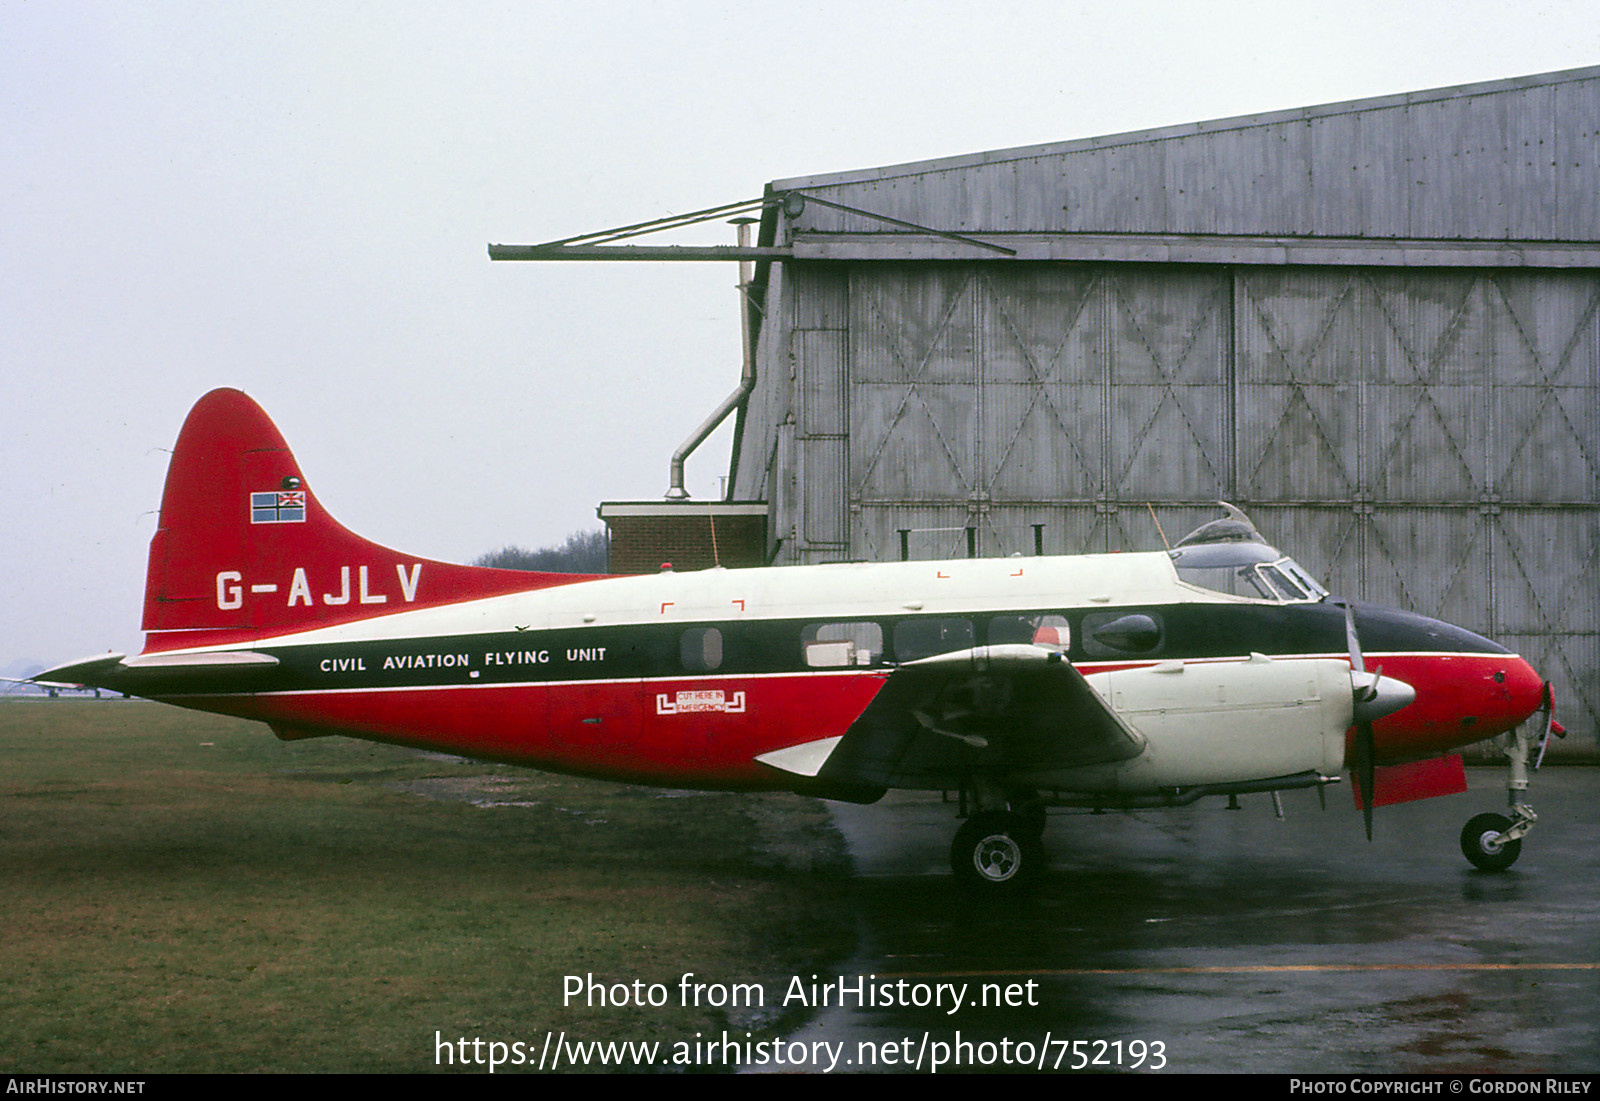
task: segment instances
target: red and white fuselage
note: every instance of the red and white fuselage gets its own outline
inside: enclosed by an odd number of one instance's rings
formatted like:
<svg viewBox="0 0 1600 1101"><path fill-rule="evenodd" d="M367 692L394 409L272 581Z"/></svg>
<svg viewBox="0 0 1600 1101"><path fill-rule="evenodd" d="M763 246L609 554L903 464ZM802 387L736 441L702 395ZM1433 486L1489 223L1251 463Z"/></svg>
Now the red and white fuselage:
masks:
<svg viewBox="0 0 1600 1101"><path fill-rule="evenodd" d="M974 775L1021 788L1129 795L1301 777L1321 783L1341 771L1353 710L1345 609L1319 596L1258 598L1213 591L1182 580L1168 552L706 571L633 577L581 577L465 567L403 555L350 534L323 511L274 425L244 394L222 389L201 400L183 428L169 474L147 580L144 654L93 659L44 674L267 722L284 738L337 733L553 770L672 787L853 793L891 786L958 788ZM1431 757L1513 728L1540 705L1541 679L1521 658L1470 632L1408 613L1357 604L1352 615L1369 667L1415 691L1414 701L1374 723L1378 765Z"/></svg>

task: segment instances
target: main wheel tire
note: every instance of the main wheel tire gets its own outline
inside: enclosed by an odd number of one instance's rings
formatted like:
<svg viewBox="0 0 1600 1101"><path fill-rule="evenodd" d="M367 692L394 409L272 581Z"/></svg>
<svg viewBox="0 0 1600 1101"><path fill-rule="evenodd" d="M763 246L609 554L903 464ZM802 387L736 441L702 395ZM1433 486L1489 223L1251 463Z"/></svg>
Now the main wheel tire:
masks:
<svg viewBox="0 0 1600 1101"><path fill-rule="evenodd" d="M1520 855L1521 839L1503 841L1497 840L1512 824L1510 819L1496 813L1485 813L1473 817L1466 824L1461 834L1460 843L1463 854L1475 867L1487 871L1501 871L1510 867Z"/></svg>
<svg viewBox="0 0 1600 1101"><path fill-rule="evenodd" d="M951 864L957 878L966 884L991 889L1014 889L1033 881L1042 869L1044 861L1042 843L1020 816L1004 811L981 812L967 820L958 831L952 845Z"/></svg>

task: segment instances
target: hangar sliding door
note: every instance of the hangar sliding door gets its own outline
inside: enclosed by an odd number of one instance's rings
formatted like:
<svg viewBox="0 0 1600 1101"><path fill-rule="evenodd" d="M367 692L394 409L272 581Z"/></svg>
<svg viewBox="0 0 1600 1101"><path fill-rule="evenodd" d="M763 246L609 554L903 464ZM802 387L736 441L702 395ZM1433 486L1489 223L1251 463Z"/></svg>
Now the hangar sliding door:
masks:
<svg viewBox="0 0 1600 1101"><path fill-rule="evenodd" d="M1600 280L1587 273L1277 268L1241 270L1236 282L1238 490L1260 527L1322 576L1332 590L1433 615L1480 631L1522 653L1555 684L1564 722L1592 733L1600 707L1600 469L1597 462Z"/></svg>
<svg viewBox="0 0 1600 1101"><path fill-rule="evenodd" d="M1142 508L1126 515L1123 502L1151 500L1180 505L1216 500L1230 475L1227 359L1229 284L1225 274L1197 269L1182 275L1096 265L862 266L851 269L848 291L848 455L842 471L853 557L894 558L905 544L915 558L965 554L970 538L979 554L1062 553L1160 542L1153 520Z"/></svg>
<svg viewBox="0 0 1600 1101"><path fill-rule="evenodd" d="M1479 630L1519 650L1555 681L1565 722L1592 737L1600 707L1600 280L1587 272L1080 264L869 264L792 268L790 354L796 387L793 560L929 558L992 555L1152 549L1216 515L1217 498L1244 504L1265 534L1322 577L1334 591L1417 610Z"/></svg>

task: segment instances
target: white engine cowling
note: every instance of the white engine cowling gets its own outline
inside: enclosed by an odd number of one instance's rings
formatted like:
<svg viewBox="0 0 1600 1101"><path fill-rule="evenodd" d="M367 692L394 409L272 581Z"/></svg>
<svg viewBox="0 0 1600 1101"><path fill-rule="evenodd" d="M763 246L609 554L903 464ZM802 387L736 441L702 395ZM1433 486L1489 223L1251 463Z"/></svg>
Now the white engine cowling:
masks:
<svg viewBox="0 0 1600 1101"><path fill-rule="evenodd" d="M1345 734L1354 719L1349 663L1334 659L1269 659L1255 654L1247 661L1167 663L1156 666L1089 675L1086 679L1119 716L1148 740L1144 754L1119 764L1064 770L1037 778L1042 785L1137 794L1209 784L1244 783L1313 772L1334 777L1343 770Z"/></svg>

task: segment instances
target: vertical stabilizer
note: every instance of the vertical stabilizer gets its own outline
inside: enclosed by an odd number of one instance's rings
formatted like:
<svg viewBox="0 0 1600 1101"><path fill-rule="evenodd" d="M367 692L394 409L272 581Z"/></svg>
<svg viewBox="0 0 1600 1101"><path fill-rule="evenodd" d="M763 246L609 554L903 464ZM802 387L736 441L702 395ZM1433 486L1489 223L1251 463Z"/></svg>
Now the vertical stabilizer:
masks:
<svg viewBox="0 0 1600 1101"><path fill-rule="evenodd" d="M237 642L425 607L591 579L590 575L551 574L461 566L407 555L367 541L346 529L325 512L276 426L254 400L234 389L218 389L204 396L191 411L179 435L166 480L158 530L151 542L144 609L147 651Z"/></svg>

